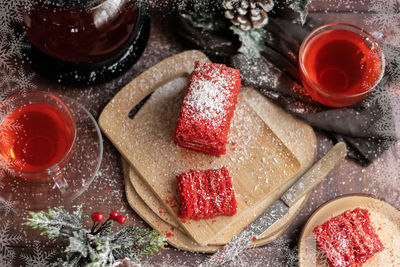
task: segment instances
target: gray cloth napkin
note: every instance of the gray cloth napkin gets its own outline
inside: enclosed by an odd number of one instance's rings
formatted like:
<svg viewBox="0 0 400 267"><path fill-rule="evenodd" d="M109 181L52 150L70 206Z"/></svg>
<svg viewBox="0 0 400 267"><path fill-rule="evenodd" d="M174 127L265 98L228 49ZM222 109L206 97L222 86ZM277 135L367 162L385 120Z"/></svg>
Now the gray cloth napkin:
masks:
<svg viewBox="0 0 400 267"><path fill-rule="evenodd" d="M304 26L293 23L291 19L271 18L266 28L267 36L264 49L261 53L261 57L254 59L251 65L245 56L236 52L239 46L238 38L227 31L207 31L194 27L189 20L181 16L179 23L178 33L193 47L200 49L210 56L215 61L222 62L240 70L243 84L259 89L261 93L279 105L288 112L301 118L315 128L325 132L336 142L345 141L349 149L348 155L363 165L367 165L380 155L398 140L395 131L395 127L390 98L387 93L388 85L393 82L398 82L390 71L386 71L385 75L380 83L367 98L350 107L342 108L329 108L311 101L298 92L302 90L298 70L298 53L302 41L310 31L318 25L309 19ZM400 55L400 48L382 44L383 52L394 55ZM386 56L387 66L393 69L398 67L398 58Z"/></svg>

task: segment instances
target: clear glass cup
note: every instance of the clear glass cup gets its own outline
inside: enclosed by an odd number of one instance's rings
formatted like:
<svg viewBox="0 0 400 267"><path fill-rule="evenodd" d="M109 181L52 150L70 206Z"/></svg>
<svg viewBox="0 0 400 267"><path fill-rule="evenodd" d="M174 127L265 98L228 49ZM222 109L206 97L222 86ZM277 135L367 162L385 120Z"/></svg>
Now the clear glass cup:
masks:
<svg viewBox="0 0 400 267"><path fill-rule="evenodd" d="M0 104L0 125L7 118L15 118L17 106L24 107L24 103L30 104L35 103L41 104L45 101L51 106L51 110L61 110L66 113L59 112L63 119L59 124L65 126L61 132L67 131L71 141L65 142L61 155L50 162L46 156L52 158L47 147L42 149L35 159L33 166L25 166L25 170L19 165L7 164L0 153L0 202L12 207L25 210L40 210L67 204L82 194L96 178L101 165L103 149L102 136L96 120L86 108L77 101L64 95L59 98L50 93L40 92L28 92L15 95L4 102ZM9 151L10 146L5 143L1 142L0 152ZM43 108L29 109L33 111L48 112L49 106ZM17 135L22 133L17 124L12 124ZM47 127L38 127L40 134L45 135ZM8 142L3 136L0 140ZM41 123L41 119L37 120L34 122ZM15 137L8 135L11 139ZM26 100L16 100L21 98ZM0 134L4 132L0 129Z"/></svg>
<svg viewBox="0 0 400 267"><path fill-rule="evenodd" d="M75 119L69 107L59 98L51 93L39 91L32 91L15 94L0 104L0 159L1 167L6 169L10 173L15 176L33 182L41 181L47 179L52 179L57 187L62 191L67 190L67 184L62 175L62 171L73 155L77 140L77 132Z"/></svg>
<svg viewBox="0 0 400 267"><path fill-rule="evenodd" d="M363 99L375 88L382 78L385 70L385 57L379 44L371 34L356 26L345 23L330 23L317 28L310 33L301 44L299 55L299 63L301 79L306 93L314 100L324 105L334 107L342 107L352 105Z"/></svg>

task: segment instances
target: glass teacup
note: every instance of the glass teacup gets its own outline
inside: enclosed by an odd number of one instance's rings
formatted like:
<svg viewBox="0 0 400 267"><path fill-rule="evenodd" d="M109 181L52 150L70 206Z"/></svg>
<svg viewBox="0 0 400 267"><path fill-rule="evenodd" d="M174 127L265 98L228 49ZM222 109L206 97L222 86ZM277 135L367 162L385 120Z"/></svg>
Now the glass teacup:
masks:
<svg viewBox="0 0 400 267"><path fill-rule="evenodd" d="M38 91L31 91L16 94L10 97L0 104L0 167L4 168L13 175L27 180L36 181L46 179L53 179L57 187L62 191L66 190L67 184L62 175L62 170L70 160L73 154L77 139L77 130L74 116L68 106L59 98L51 93Z"/></svg>

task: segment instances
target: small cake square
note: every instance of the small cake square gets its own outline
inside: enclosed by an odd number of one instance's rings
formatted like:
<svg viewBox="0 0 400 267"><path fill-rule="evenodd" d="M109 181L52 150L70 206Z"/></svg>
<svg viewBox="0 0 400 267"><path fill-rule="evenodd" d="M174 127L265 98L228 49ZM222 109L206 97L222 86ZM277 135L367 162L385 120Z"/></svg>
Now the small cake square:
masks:
<svg viewBox="0 0 400 267"><path fill-rule="evenodd" d="M184 98L174 134L174 137L178 145L206 153L218 156L225 154L228 135L231 120L233 116L241 86L241 80L239 70L228 67L222 64L206 63L196 61L194 70L190 76L190 80L186 94Z"/></svg>
<svg viewBox="0 0 400 267"><path fill-rule="evenodd" d="M332 218L323 224L315 227L313 231L315 237L318 245L325 255L330 266L334 267L359 266L375 254L383 250L384 248L370 221L368 210L357 208L352 211L348 210L341 214Z"/></svg>
<svg viewBox="0 0 400 267"><path fill-rule="evenodd" d="M234 215L236 213L237 205L229 172L224 166L220 169L198 170L190 170L189 172L183 173L177 176L178 188L180 195L181 203L178 216L186 219L194 219L198 220L204 218L204 219L213 218L221 215L230 216Z"/></svg>

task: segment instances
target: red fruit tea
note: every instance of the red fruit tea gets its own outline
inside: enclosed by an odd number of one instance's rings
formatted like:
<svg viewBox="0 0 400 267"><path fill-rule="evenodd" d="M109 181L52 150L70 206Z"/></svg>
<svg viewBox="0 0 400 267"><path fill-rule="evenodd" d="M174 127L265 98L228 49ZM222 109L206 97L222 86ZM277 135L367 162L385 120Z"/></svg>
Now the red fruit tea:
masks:
<svg viewBox="0 0 400 267"><path fill-rule="evenodd" d="M32 6L31 11L24 14L23 30L30 42L38 49L52 57L68 62L80 63L85 62L96 62L107 59L114 55L128 40L135 26L138 16L138 1L130 0L121 0L117 1L111 0L83 1L57 1L51 0L49 1L32 1Z"/></svg>
<svg viewBox="0 0 400 267"><path fill-rule="evenodd" d="M300 54L301 76L304 87L314 100L326 105L339 107L352 104L364 98L375 85L380 78L382 67L381 58L379 52L375 47L375 40L371 37L346 29L327 29L316 34L309 39Z"/></svg>
<svg viewBox="0 0 400 267"><path fill-rule="evenodd" d="M73 141L74 135L73 131L67 122L69 121L66 115L61 111L52 105L41 103L35 103L22 106L14 110L5 116L0 125L0 152L4 162L10 167L17 171L24 172L34 172L46 169L58 163L67 153L70 148Z"/></svg>

